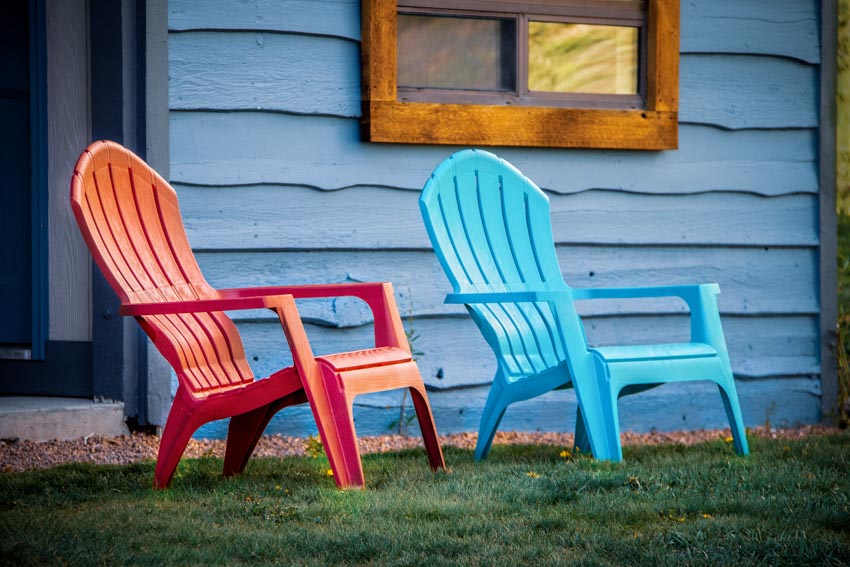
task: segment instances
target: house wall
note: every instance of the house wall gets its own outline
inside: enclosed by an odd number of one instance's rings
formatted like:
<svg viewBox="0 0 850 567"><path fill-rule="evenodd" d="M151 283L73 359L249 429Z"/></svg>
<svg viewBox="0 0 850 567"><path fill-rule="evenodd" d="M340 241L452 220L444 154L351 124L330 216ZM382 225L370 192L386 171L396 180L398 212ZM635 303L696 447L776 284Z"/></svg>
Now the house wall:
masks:
<svg viewBox="0 0 850 567"><path fill-rule="evenodd" d="M441 304L449 286L432 251L416 207L419 191L430 173L455 147L370 144L359 141L359 1L171 0L169 6L170 177L178 193L188 233L208 280L216 287L352 281L392 280L406 325L420 337L414 343L440 432L475 431L495 367L494 358L463 308ZM747 425L809 423L820 419L818 159L819 3L813 0L685 0L681 6L680 118L679 150L659 152L490 148L532 178L550 197L559 258L567 282L576 287L716 282L721 285L720 308ZM713 385L667 385L620 401L622 427L635 430L723 427L727 419ZM582 306L589 338L595 344L687 340L688 330L683 304L655 301ZM371 333L367 311L353 300L304 302L302 309L316 353L369 346ZM509 407L501 429L571 431L576 414L572 391L559 391ZM238 320L254 370L262 377L290 361L278 323L262 313L249 313ZM359 397L355 411L359 433L383 434L400 415L401 392ZM287 408L273 420L268 431L304 435L315 431L307 408ZM223 423L204 427L200 435L224 435Z"/></svg>
<svg viewBox="0 0 850 567"><path fill-rule="evenodd" d="M48 193L49 261L49 341L91 341L91 260L68 205L68 190L71 172L82 148L90 141L90 110L88 102L87 25L86 5L83 0L64 1L48 0L46 4L47 50L50 55L47 59Z"/></svg>

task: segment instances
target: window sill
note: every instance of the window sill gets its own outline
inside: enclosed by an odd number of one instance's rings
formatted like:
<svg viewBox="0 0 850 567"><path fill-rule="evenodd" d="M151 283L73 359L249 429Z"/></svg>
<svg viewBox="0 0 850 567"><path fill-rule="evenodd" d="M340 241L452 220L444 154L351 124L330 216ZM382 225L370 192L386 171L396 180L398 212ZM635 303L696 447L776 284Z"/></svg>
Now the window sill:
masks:
<svg viewBox="0 0 850 567"><path fill-rule="evenodd" d="M676 111L591 109L519 106L495 106L386 101L363 101L362 134L364 139L371 142L489 146L511 146L616 149L660 150L677 148L678 120Z"/></svg>

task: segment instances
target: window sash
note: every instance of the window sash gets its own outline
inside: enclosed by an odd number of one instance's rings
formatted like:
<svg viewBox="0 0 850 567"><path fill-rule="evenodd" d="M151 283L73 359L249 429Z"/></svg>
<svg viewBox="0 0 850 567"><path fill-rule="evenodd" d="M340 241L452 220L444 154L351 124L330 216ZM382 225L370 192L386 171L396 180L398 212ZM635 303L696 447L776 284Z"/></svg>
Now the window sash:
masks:
<svg viewBox="0 0 850 567"><path fill-rule="evenodd" d="M470 89L431 87L418 87L397 85L397 100L404 102L425 102L471 104L563 107L645 109L647 56L647 28L644 13L639 10L622 10L614 14L596 14L590 18L587 8L579 11L580 16L567 15L576 10L576 6L553 5L563 9L557 14L543 13L538 4L526 13L491 11L484 14L478 11L441 7L445 4L450 6L481 3L431 0L430 2L406 3L398 2L398 14L470 17L485 17L489 19L514 19L516 23L515 57L516 67L515 75L516 87L513 91L486 91ZM615 94L533 91L529 89L528 62L528 25L533 22L570 23L634 27L638 29L638 94ZM631 5L639 5L639 2L625 2Z"/></svg>
<svg viewBox="0 0 850 567"><path fill-rule="evenodd" d="M653 150L677 148L678 139L679 0L648 0L646 31L646 64L645 109L580 108L513 104L500 105L443 103L400 100L396 74L396 21L398 8L411 7L412 2L389 0L362 0L362 107L361 130L364 139L371 142L501 146L524 146L633 149ZM505 0L456 0L449 4L473 11L499 12L498 7L509 5ZM572 12L566 16L588 16L589 10L576 5L556 5L553 0L531 0L511 5L551 7ZM428 8L446 8L447 0L422 0L416 5ZM625 2L613 16L628 18L626 7L635 3ZM603 3L587 2L597 7Z"/></svg>

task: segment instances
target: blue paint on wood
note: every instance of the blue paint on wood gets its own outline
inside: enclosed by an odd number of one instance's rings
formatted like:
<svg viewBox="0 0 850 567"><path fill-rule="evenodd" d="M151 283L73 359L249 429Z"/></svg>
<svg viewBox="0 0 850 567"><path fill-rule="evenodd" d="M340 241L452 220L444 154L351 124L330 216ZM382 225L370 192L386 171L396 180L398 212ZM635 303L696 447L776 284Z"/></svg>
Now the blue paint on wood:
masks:
<svg viewBox="0 0 850 567"><path fill-rule="evenodd" d="M169 0L169 11L168 24L171 31L202 29L221 29L266 30L334 36L359 41L360 37L360 0Z"/></svg>
<svg viewBox="0 0 850 567"><path fill-rule="evenodd" d="M492 354L461 307L441 304L448 286L428 246L415 206L418 191L434 167L456 147L362 144L359 133L359 1L313 2L294 0L173 0L169 3L171 38L171 172L181 198L189 234L208 279L218 287L286 283L392 280L402 312L411 314L424 355L419 363L432 392L431 400L441 433L475 430L494 368ZM718 281L724 324L747 424L807 422L819 419L817 144L818 4L812 0L685 0L682 4L679 150L663 152L597 151L512 148L496 150L550 193L559 259L568 282L575 286L648 285L661 282ZM725 426L715 389L695 393L668 386L622 402L623 429L672 429ZM618 343L638 335L659 341L687 337L687 321L678 303L664 304L658 316L646 316L660 305L603 302L582 306L589 338L597 344ZM299 302L317 353L371 346L370 315L356 300ZM503 425L508 429L572 430L575 404L571 392L558 392L510 409ZM287 361L280 326L264 312L239 315L249 357L259 374L268 373ZM398 415L399 392L358 399L355 416L360 434L381 434ZM308 409L287 408L268 430L300 435L316 433Z"/></svg>
<svg viewBox="0 0 850 567"><path fill-rule="evenodd" d="M680 66L680 97L679 118L680 122L710 124L732 129L759 128L814 128L818 126L818 67L789 60L766 57L703 55L682 56Z"/></svg>
<svg viewBox="0 0 850 567"><path fill-rule="evenodd" d="M782 376L817 375L819 371L816 316L774 316L769 326L759 317L723 315L723 321L735 377L751 379ZM417 361L427 386L435 390L452 390L473 385L489 384L496 372L496 360L470 318L451 317L438 319L413 319L413 328L420 337L414 346L424 353ZM663 316L588 317L583 319L590 345L634 344L637 336L644 345L688 341L689 329L687 315ZM257 376L264 376L293 363L278 321L242 321L237 323L243 338L248 359ZM373 347L374 343L371 324L359 327L333 328L308 323L306 329L316 355ZM404 323L410 329L410 320Z"/></svg>
<svg viewBox="0 0 850 567"><path fill-rule="evenodd" d="M819 39L819 3L814 0L747 0L689 0L681 2L680 34L681 52L686 53L731 53L780 55L815 64L820 62Z"/></svg>
<svg viewBox="0 0 850 567"><path fill-rule="evenodd" d="M434 168L456 148L449 146L411 146L361 143L357 120L258 113L171 112L170 121L171 175L173 182L214 186L277 183L333 189L362 185L420 189ZM496 150L501 157L510 161L545 190L567 193L596 188L615 189L643 193L689 193L719 190L773 195L804 192L817 194L816 130L752 130L731 132L709 127L682 125L679 132L680 146L677 151L655 152L604 151L507 148Z"/></svg>
<svg viewBox="0 0 850 567"><path fill-rule="evenodd" d="M309 114L325 114L352 117L360 116L360 89L359 44L333 38L261 33L226 34L209 32L172 35L169 41L169 103L171 109L267 109Z"/></svg>
<svg viewBox="0 0 850 567"><path fill-rule="evenodd" d="M721 286L719 305L722 313L754 316L788 314L818 315L819 308L816 293L817 250L808 248L781 249L767 248L712 248L565 246L557 250L564 277L574 287L614 287L688 282L717 283ZM349 281L389 281L393 283L399 309L404 316L433 317L466 315L464 307L442 304L450 286L431 251L329 251L311 250L292 252L207 252L198 254L199 263L209 282L218 288L313 283L339 283ZM589 315L669 313L685 312L682 304L665 300L599 300L579 303L579 312ZM328 300L312 300L298 303L309 318L334 326L362 325L372 319L356 299L352 305L333 304ZM264 317L271 317L267 311L258 311Z"/></svg>
<svg viewBox="0 0 850 567"><path fill-rule="evenodd" d="M177 184L183 215L192 244L197 249L319 249L323 248L378 249L431 248L417 206L418 192L369 187L351 188L328 193L297 186L259 185L240 187L196 187ZM817 197L807 194L795 194L769 198L748 194L722 192L692 195L642 195L612 191L592 190L576 194L549 195L556 243L565 244L657 245L816 246L818 242ZM323 228L320 239L316 234L316 220L324 217L336 219Z"/></svg>
<svg viewBox="0 0 850 567"><path fill-rule="evenodd" d="M173 35L169 51L171 73L170 102L173 109L264 110L355 117L360 115L359 48L357 44L333 38L261 33L197 32ZM808 128L817 126L817 67L788 59L756 56L695 55L682 55L680 67L680 122L710 124L731 129L784 127Z"/></svg>
<svg viewBox="0 0 850 567"><path fill-rule="evenodd" d="M685 53L738 53L782 55L811 63L819 63L818 3L813 0L751 0L744 2L737 0L690 0L681 3L681 50ZM353 0L169 0L169 30L176 31L207 29L238 30L261 30L335 36L360 41L360 1Z"/></svg>
<svg viewBox="0 0 850 567"><path fill-rule="evenodd" d="M628 396L619 401L621 428L625 431L648 432L652 430L669 431L688 429L720 429L728 426L716 386L704 383L669 384L637 396ZM746 427L761 426L768 422L774 426L784 427L816 422L820 419L820 385L817 379L802 377L737 382L737 387ZM513 404L506 412L500 427L504 431L544 431L574 433L576 400L572 389L551 392L533 400ZM429 396L439 434L477 431L487 387L479 388L449 392L431 392ZM358 436L383 435L394 432L393 423L399 417L402 397L399 391L357 397L353 408ZM266 434L304 437L318 432L306 404L285 409L274 417L266 430ZM197 432L194 437L220 439L227 435L227 419L206 425ZM419 431L413 426L409 434L416 436ZM629 450L627 446L624 450L627 460ZM409 406L405 414L412 415Z"/></svg>

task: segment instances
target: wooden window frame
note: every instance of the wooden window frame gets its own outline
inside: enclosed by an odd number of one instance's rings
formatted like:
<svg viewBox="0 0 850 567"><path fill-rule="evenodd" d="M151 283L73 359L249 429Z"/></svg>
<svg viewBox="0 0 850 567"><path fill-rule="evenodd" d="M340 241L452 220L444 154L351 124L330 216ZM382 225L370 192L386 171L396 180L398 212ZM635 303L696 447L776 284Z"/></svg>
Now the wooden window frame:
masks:
<svg viewBox="0 0 850 567"><path fill-rule="evenodd" d="M510 146L653 150L677 149L678 138L679 0L648 0L645 109L629 109L494 105L399 101L397 83L397 0L363 0L361 22L362 111L361 126L363 139L371 142L476 146Z"/></svg>

